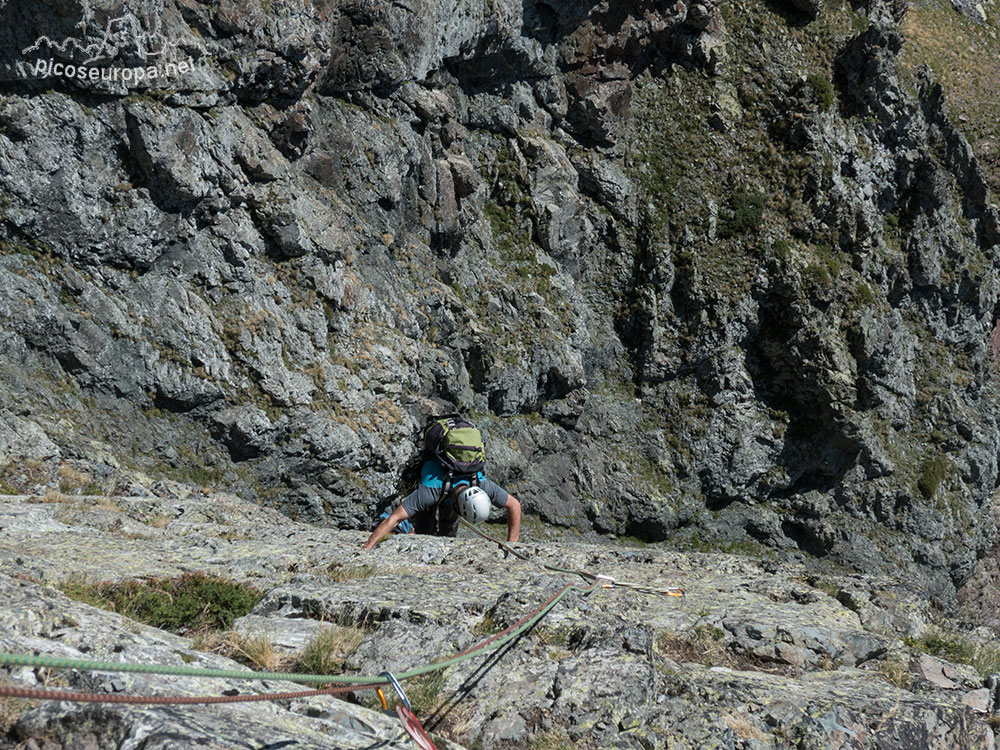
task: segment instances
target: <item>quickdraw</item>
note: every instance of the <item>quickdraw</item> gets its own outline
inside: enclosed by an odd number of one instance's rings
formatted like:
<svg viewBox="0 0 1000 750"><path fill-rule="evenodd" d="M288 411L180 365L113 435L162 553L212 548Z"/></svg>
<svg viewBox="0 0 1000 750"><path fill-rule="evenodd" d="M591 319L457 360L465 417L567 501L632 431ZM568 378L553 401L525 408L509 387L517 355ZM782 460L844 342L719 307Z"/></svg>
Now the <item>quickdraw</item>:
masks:
<svg viewBox="0 0 1000 750"><path fill-rule="evenodd" d="M399 696L400 702L396 707L396 712L406 732L421 750L437 750L437 749L413 712L411 704L399 681L387 670L378 675L386 679ZM388 709L387 701L381 687L377 692L384 709Z"/></svg>
<svg viewBox="0 0 1000 750"><path fill-rule="evenodd" d="M307 683L343 683L337 686L293 693L253 694L233 696L131 696L81 693L0 686L0 695L45 700L66 700L75 701L166 705L274 700L368 689L375 689L384 710L389 711L388 701L380 683L389 683L401 699L395 710L405 730L421 750L437 750L418 720L398 679L389 672L383 672L377 682L374 678L351 675L329 675L213 669L174 665L123 663L32 654L0 653L0 666L30 666L87 671L170 675L174 676L223 678L241 680L286 680ZM609 576L592 574L586 571L565 569L539 561L534 563L549 571L579 575L591 582L587 587L567 584L536 609L506 629L451 657L400 673L403 680L456 664L488 649L494 649L512 640L533 626L571 590L587 595L598 587L607 588L619 587L675 597L685 597L684 589L677 587L657 589L639 584L620 582ZM479 536L498 545L502 550L528 562L530 557L480 531L460 517L463 523Z"/></svg>
<svg viewBox="0 0 1000 750"><path fill-rule="evenodd" d="M438 750L420 724L417 718L410 709L399 703L396 707L396 712L406 732L414 741L421 750Z"/></svg>
<svg viewBox="0 0 1000 750"><path fill-rule="evenodd" d="M593 576L594 580L600 583L601 588L609 589L616 586L651 593L661 593L666 596L679 597L685 597L686 593L683 588L675 587L660 590L636 584L620 582L610 576L599 574Z"/></svg>

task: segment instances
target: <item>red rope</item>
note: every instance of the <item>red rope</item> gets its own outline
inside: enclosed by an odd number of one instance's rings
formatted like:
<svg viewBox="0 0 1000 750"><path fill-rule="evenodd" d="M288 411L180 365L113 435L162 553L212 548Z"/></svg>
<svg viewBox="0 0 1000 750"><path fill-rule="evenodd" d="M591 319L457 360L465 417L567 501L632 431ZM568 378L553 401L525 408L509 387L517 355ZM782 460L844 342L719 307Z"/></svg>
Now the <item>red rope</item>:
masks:
<svg viewBox="0 0 1000 750"><path fill-rule="evenodd" d="M216 704L295 699L323 695L334 695L359 690L379 688L381 682L349 686L338 686L316 690L278 693L252 694L229 696L152 696L91 693L0 685L0 696L44 700L145 705L171 705Z"/></svg>
<svg viewBox="0 0 1000 750"><path fill-rule="evenodd" d="M249 694L230 696L152 696L91 693L0 685L0 696L44 700L142 705L173 705L216 704L295 699L323 695L333 695L381 687L383 682L352 685L344 685L315 690L279 693ZM462 657L482 649L497 640L514 631L536 616L569 588L579 588L571 584L567 584L548 599L514 624L450 658ZM595 583L587 591L599 585Z"/></svg>

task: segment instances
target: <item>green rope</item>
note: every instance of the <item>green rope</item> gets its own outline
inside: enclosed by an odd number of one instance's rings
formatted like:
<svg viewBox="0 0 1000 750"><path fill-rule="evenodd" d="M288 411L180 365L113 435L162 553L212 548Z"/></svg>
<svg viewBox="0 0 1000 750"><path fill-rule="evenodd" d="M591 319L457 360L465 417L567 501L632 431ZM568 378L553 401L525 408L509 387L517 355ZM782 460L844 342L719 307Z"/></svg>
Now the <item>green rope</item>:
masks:
<svg viewBox="0 0 1000 750"><path fill-rule="evenodd" d="M0 652L0 666L12 667L21 666L86 671L149 674L188 677L220 678L225 679L287 681L308 684L389 684L384 676L317 675L312 674L200 668L184 666L143 664ZM568 584L536 611L508 630L490 638L466 651L445 659L396 674L396 679L403 680L446 668L472 658L481 653L499 648L518 637L537 623L571 591L577 591L586 596L601 585L601 577L585 571L563 568L540 561L484 533L463 519L459 519L472 531L522 560L533 563L549 571L569 575L578 575L592 582L586 587ZM683 596L683 589L671 589L661 592L638 585L614 582L615 586L623 586L649 592Z"/></svg>
<svg viewBox="0 0 1000 750"><path fill-rule="evenodd" d="M281 680L308 684L313 683L369 684L373 683L388 684L388 680L381 676L318 675L312 674L216 669L171 665L143 664L0 652L0 666L22 666L85 671L130 673L245 680ZM469 659L481 653L499 648L532 627L546 614L572 589L587 595L596 588L596 583L586 588L569 584L531 617L517 627L501 637L488 640L479 646L449 658L397 674L396 678L402 680L445 668Z"/></svg>

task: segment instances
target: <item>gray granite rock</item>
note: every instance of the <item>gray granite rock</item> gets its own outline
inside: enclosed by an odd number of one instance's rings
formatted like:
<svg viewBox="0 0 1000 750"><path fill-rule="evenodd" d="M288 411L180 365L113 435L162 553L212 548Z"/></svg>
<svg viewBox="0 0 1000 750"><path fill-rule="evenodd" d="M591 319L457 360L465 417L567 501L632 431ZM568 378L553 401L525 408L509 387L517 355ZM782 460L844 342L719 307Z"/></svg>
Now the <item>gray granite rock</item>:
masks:
<svg viewBox="0 0 1000 750"><path fill-rule="evenodd" d="M134 3L122 8L139 23L107 54L126 64L154 26L197 66L189 75L145 86L25 78L25 50L41 37L97 43L109 17L92 3L67 2L56 16L7 6L0 13L0 62L9 78L0 103L0 453L11 490L58 487L68 467L121 491L178 496L224 487L306 521L368 529L375 507L399 499L401 474L425 415L454 408L475 412L490 445L490 475L521 498L531 516L570 528L723 549L761 545L783 558L828 557L857 571L912 575L943 607L989 612L993 588L966 585L990 577L1000 413L988 346L1000 290L995 264L1000 227L977 156L948 118L943 89L923 72L909 85L900 68L899 3L869 2L867 26L829 6L830 24L725 23L721 3L585 2L323 3ZM790 634L774 657L805 665L821 653ZM899 622L910 615L858 599L858 617ZM775 19L764 7L733 10L741 18ZM830 52L832 69L815 70L814 48ZM79 46L64 44L51 55L68 63Z"/></svg>
<svg viewBox="0 0 1000 750"><path fill-rule="evenodd" d="M8 605L0 611L0 650L118 661L235 669L242 667L192 641L67 598L57 588L65 580L117 581L197 570L253 585L264 594L252 613L233 623L239 635L268 639L279 653L294 657L323 629L342 628L359 634L344 657L343 671L363 675L403 671L456 654L527 615L568 583L585 586L585 578L545 570L541 564L600 573L622 583L685 587L684 599L613 586L588 593L572 590L534 628L498 650L449 667L431 682L406 681L405 686L439 747L526 746L559 741L606 747L722 747L740 737L757 742L798 736L824 748L850 737L890 748L990 747L995 740L988 720L995 685L967 667L907 649L892 626L869 631L857 614L828 593L831 587L799 566L727 555L682 554L654 546L635 547L540 541L530 525L517 548L531 559L502 558L496 547L464 531L454 540L415 536L392 536L371 552L359 549L364 535L293 522L281 514L222 494L192 499L115 497L91 499L10 497L0 507L0 588ZM181 747L211 741L231 747L273 746L293 739L304 747L405 747L407 742L396 720L358 704L377 705L361 693L347 700L315 697L250 706L138 707L61 703L17 704L2 747L110 747L140 740L154 747ZM91 692L190 695L297 690L291 683L68 671L59 678L68 687ZM897 581L871 576L851 576L855 598L866 592L870 609L891 586L917 617L931 618L926 601ZM48 679L40 669L14 668L3 678L13 684L36 685ZM889 666L911 657L910 689L900 688Z"/></svg>

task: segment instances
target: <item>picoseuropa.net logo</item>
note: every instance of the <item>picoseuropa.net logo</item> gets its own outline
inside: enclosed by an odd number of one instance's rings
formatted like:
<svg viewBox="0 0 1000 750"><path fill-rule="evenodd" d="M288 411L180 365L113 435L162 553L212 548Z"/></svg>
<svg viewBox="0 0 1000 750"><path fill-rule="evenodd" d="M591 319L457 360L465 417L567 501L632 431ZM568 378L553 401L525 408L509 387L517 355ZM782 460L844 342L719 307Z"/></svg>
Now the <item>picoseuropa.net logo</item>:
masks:
<svg viewBox="0 0 1000 750"><path fill-rule="evenodd" d="M107 22L98 40L86 42L86 28L82 32L82 37L69 36L58 42L44 35L22 50L31 78L62 78L84 83L112 82L126 84L147 84L193 72L198 64L191 57L182 55L177 42L172 41L160 32L158 22L152 30L145 29L136 16L128 12ZM122 64L126 60L131 64Z"/></svg>

